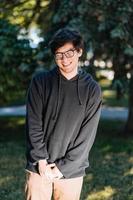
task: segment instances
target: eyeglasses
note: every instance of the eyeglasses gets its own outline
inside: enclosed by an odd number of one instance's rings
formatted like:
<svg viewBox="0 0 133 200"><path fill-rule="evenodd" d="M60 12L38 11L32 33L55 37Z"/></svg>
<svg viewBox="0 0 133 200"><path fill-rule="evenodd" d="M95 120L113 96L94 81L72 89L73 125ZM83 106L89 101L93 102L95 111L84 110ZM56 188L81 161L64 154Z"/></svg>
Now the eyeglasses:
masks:
<svg viewBox="0 0 133 200"><path fill-rule="evenodd" d="M57 52L54 57L55 57L56 60L62 60L64 55L65 55L66 58L70 58L74 56L74 51L77 49L71 49L67 51L63 53L64 52Z"/></svg>

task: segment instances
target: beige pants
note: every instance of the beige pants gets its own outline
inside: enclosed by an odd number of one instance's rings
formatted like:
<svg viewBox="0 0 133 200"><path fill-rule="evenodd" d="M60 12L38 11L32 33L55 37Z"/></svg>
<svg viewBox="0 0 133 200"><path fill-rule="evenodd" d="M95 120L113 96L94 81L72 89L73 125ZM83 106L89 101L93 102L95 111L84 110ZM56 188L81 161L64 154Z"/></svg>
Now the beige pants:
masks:
<svg viewBox="0 0 133 200"><path fill-rule="evenodd" d="M56 180L53 182L50 181L45 178L43 178L39 175L36 173L31 172L27 172L26 177L26 184L25 188L26 200L51 200L53 194L53 199L56 200L79 200L82 186L83 181L83 177L74 178L70 179L64 179Z"/></svg>

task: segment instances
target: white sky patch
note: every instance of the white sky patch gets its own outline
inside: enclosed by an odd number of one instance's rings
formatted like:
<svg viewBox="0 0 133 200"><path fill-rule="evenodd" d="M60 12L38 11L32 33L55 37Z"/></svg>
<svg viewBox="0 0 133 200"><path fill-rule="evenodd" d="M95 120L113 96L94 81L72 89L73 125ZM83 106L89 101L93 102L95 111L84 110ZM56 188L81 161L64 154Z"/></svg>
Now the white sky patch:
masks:
<svg viewBox="0 0 133 200"><path fill-rule="evenodd" d="M21 29L21 30L18 36L18 39L28 39L30 43L31 48L37 48L38 44L43 41L44 41L44 38L39 36L41 31L39 31L41 30L35 27L31 27L27 32L26 29Z"/></svg>
<svg viewBox="0 0 133 200"><path fill-rule="evenodd" d="M29 29L28 37L30 41L30 45L32 48L36 48L40 42L44 41L44 38L43 38L39 36L40 32L40 30L34 27L33 27Z"/></svg>

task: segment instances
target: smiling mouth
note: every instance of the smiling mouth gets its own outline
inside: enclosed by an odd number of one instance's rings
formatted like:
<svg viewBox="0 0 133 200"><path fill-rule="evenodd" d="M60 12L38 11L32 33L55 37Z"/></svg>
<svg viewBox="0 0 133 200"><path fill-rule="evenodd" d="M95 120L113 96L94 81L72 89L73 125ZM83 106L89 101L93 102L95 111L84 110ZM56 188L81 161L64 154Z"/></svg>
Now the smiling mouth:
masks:
<svg viewBox="0 0 133 200"><path fill-rule="evenodd" d="M69 67L70 66L72 62L66 65L63 64L64 67Z"/></svg>

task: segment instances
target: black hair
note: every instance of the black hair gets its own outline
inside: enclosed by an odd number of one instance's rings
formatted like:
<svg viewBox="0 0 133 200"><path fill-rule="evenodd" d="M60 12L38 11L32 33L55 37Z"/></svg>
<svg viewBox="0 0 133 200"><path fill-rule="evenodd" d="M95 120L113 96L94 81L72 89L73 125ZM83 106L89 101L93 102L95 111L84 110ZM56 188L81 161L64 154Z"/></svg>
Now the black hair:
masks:
<svg viewBox="0 0 133 200"><path fill-rule="evenodd" d="M72 43L75 49L78 51L81 49L84 49L84 43L83 39L81 35L78 31L74 30L71 30L67 28L61 28L63 29L59 29L54 35L49 43L49 47L50 47L52 53L55 54L56 50L61 47L67 43Z"/></svg>

